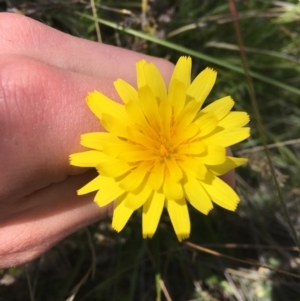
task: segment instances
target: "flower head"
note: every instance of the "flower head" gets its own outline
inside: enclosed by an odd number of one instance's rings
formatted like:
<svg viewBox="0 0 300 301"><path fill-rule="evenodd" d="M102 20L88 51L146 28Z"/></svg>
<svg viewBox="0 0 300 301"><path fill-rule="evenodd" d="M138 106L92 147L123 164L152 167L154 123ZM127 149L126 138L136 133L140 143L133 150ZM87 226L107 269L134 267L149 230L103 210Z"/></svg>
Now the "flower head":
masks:
<svg viewBox="0 0 300 301"><path fill-rule="evenodd" d="M121 231L134 211L142 207L142 231L144 237L152 237L155 232L164 206L166 206L179 241L190 235L190 222L187 201L199 211L206 215L213 207L213 202L224 208L232 211L236 209L239 199L235 191L218 177L245 163L248 159L226 156L226 148L249 137L249 128L244 127L249 121L249 116L244 112L231 112L234 102L228 95L203 108L201 107L216 81L216 71L206 67L191 83L191 57L180 57L173 72L168 89L159 71L155 65L142 60L136 64L137 76L137 90L122 79L115 80L114 85L124 104L119 104L97 91L89 93L86 99L88 106L98 118L107 132L86 133L81 136L81 144L91 150L70 155L71 165L86 167L95 167L99 173L97 177L78 191L79 195L97 191L94 200L101 208L117 199L114 210L112 225L115 230Z"/></svg>

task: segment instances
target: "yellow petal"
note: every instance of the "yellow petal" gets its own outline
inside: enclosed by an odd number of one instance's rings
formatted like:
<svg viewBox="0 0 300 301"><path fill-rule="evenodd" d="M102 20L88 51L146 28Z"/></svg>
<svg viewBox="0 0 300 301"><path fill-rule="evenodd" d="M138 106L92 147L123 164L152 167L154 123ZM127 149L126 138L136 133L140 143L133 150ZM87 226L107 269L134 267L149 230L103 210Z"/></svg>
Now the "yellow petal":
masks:
<svg viewBox="0 0 300 301"><path fill-rule="evenodd" d="M201 141L197 141L195 142L187 143L183 144L178 147L177 148L177 153L181 155L199 155L206 151L206 145Z"/></svg>
<svg viewBox="0 0 300 301"><path fill-rule="evenodd" d="M101 176L99 175L87 184L78 190L77 193L78 195L82 195L87 194L94 191L99 190L102 182Z"/></svg>
<svg viewBox="0 0 300 301"><path fill-rule="evenodd" d="M218 165L224 163L226 159L226 151L224 147L215 145L207 145L207 149L205 153L202 154L198 157L201 162L206 165Z"/></svg>
<svg viewBox="0 0 300 301"><path fill-rule="evenodd" d="M167 92L165 83L163 78L160 72L157 68L153 63L147 63L144 67L145 77L147 85L150 87L156 97L161 101L165 101L167 98Z"/></svg>
<svg viewBox="0 0 300 301"><path fill-rule="evenodd" d="M248 123L250 119L248 114L245 112L238 112L234 111L236 112L229 112L223 119L219 121L218 126L225 128L243 127L245 125Z"/></svg>
<svg viewBox="0 0 300 301"><path fill-rule="evenodd" d="M139 89L147 85L147 83L145 75L144 68L147 63L144 59L139 61L136 64L137 82L138 89Z"/></svg>
<svg viewBox="0 0 300 301"><path fill-rule="evenodd" d="M133 101L129 101L125 106L125 109L129 117L133 122L135 124L145 127L149 127L149 125L138 103Z"/></svg>
<svg viewBox="0 0 300 301"><path fill-rule="evenodd" d="M106 114L102 114L102 118L101 122L104 128L109 132L119 137L128 138L127 128L129 124L124 122L119 119L118 119L111 115Z"/></svg>
<svg viewBox="0 0 300 301"><path fill-rule="evenodd" d="M212 69L208 68L207 68L199 74L194 80L189 87L187 91L187 95L199 102L200 106L201 107L214 85L216 80L217 73Z"/></svg>
<svg viewBox="0 0 300 301"><path fill-rule="evenodd" d="M213 201L215 203L224 208L228 210L235 211L239 202L239 197L231 187L216 176L209 172L208 171L206 179L201 181L201 183L204 188L210 197Z"/></svg>
<svg viewBox="0 0 300 301"><path fill-rule="evenodd" d="M149 164L145 163L141 163L138 167L131 171L120 183L120 187L126 191L132 191L138 188L142 183L146 175L150 168L149 169Z"/></svg>
<svg viewBox="0 0 300 301"><path fill-rule="evenodd" d="M136 131L135 132L139 129L141 131L146 135L150 137L155 137L156 135L155 131L152 128L149 124L145 116L138 103L131 101L125 105L125 107L126 111L129 117L130 117L134 124L135 125L130 128ZM129 135L129 139L131 138ZM127 131L128 133L128 128Z"/></svg>
<svg viewBox="0 0 300 301"><path fill-rule="evenodd" d="M213 209L213 205L211 200L207 193L204 189L199 181L195 178L191 176L187 175L187 179L183 185L184 190L186 197L191 204L193 206L199 211L202 213L206 215Z"/></svg>
<svg viewBox="0 0 300 301"><path fill-rule="evenodd" d="M227 96L215 101L207 106L200 111L205 112L209 112L213 114L217 117L218 120L220 120L226 116L230 111L232 108L234 104L234 102L230 96Z"/></svg>
<svg viewBox="0 0 300 301"><path fill-rule="evenodd" d="M180 161L178 160L177 162L184 172L189 174L189 175L194 177L200 180L204 179L207 172L207 169L203 163L199 160L195 158L191 157L185 157Z"/></svg>
<svg viewBox="0 0 300 301"><path fill-rule="evenodd" d="M101 120L102 120L103 113L104 114L108 114L112 115L116 118L121 120L125 122L129 122L130 121L127 116L124 106L110 99L100 92L99 91L95 91L89 93L86 98L86 101L89 107L94 114Z"/></svg>
<svg viewBox="0 0 300 301"><path fill-rule="evenodd" d="M183 198L183 191L181 183L175 182L168 173L165 176L164 182L163 185L163 191L167 199L172 200L178 200Z"/></svg>
<svg viewBox="0 0 300 301"><path fill-rule="evenodd" d="M153 196L147 200L143 207L142 222L142 226L143 238L152 237L156 231L160 217L161 216L164 205L165 198L164 194L156 192L154 192Z"/></svg>
<svg viewBox="0 0 300 301"><path fill-rule="evenodd" d="M113 201L118 197L124 193L124 190L120 188L118 184L114 179L109 177L105 177L100 175L100 179L99 180L100 184L100 188L96 195L94 199L94 200L100 208L101 207L105 206Z"/></svg>
<svg viewBox="0 0 300 301"><path fill-rule="evenodd" d="M226 159L224 163L220 165L211 166L207 166L209 170L218 176L222 175L233 169L238 167L246 163L249 160L246 158L240 158L230 157L226 157Z"/></svg>
<svg viewBox="0 0 300 301"><path fill-rule="evenodd" d="M176 120L179 115L184 107L186 100L186 86L181 82L176 79L174 79L171 84L169 89L168 100L171 104L173 108L174 112L174 120Z"/></svg>
<svg viewBox="0 0 300 301"><path fill-rule="evenodd" d="M185 200L183 199L177 201L171 200L167 200L167 209L174 229L179 241L181 241L184 239L188 238L190 234L190 220L187 205Z"/></svg>
<svg viewBox="0 0 300 301"><path fill-rule="evenodd" d="M199 126L193 123L188 125L185 128L175 133L172 138L171 143L171 144L173 148L177 148L181 143L186 142L189 140L190 140L196 136L200 131Z"/></svg>
<svg viewBox="0 0 300 301"><path fill-rule="evenodd" d="M125 81L121 79L119 79L114 82L114 86L117 92L123 101L124 103L128 103L131 100L137 102L138 100L138 96L137 92L130 84Z"/></svg>
<svg viewBox="0 0 300 301"><path fill-rule="evenodd" d="M119 158L121 154L125 153L123 152L128 152L137 150L141 150L145 148L144 147L137 145L123 139L124 140L120 139L119 140L115 142L105 143L103 145L103 152L109 156Z"/></svg>
<svg viewBox="0 0 300 301"><path fill-rule="evenodd" d="M250 136L250 128L246 127L247 128L236 128L226 129L222 131L217 132L217 133L207 137L202 140L205 144L210 145L208 144L223 146L223 147L227 147L233 145L246 139Z"/></svg>
<svg viewBox="0 0 300 301"><path fill-rule="evenodd" d="M185 106L181 112L175 124L176 127L181 130L192 122L196 116L200 108L200 107L199 103L194 100L190 100Z"/></svg>
<svg viewBox="0 0 300 301"><path fill-rule="evenodd" d="M121 197L119 197L116 203L114 210L112 223L112 227L118 232L120 232L124 227L128 221L134 210L131 209L125 206L125 202L127 197L128 197L128 194L125 194Z"/></svg>
<svg viewBox="0 0 300 301"><path fill-rule="evenodd" d="M124 174L129 171L135 167L134 165L130 165L122 160L114 158L113 158L109 160L108 160L97 165L97 168L98 172L104 176L109 177L113 177L115 178L120 176Z"/></svg>
<svg viewBox="0 0 300 301"><path fill-rule="evenodd" d="M93 132L95 133L90 133L82 134L80 144L86 147L98 150L103 150L103 145L107 143L114 143L119 141L119 140L116 136L106 132Z"/></svg>
<svg viewBox="0 0 300 301"><path fill-rule="evenodd" d="M158 130L158 122L160 118L158 112L158 103L156 98L151 90L148 86L144 86L138 90L139 104L148 122L152 127L154 130Z"/></svg>
<svg viewBox="0 0 300 301"><path fill-rule="evenodd" d="M181 168L178 165L176 161L173 156L171 156L169 157L164 159L166 165L169 171L170 177L171 177L173 181L178 182L182 179L183 175Z"/></svg>
<svg viewBox="0 0 300 301"><path fill-rule="evenodd" d="M202 137L209 134L216 128L218 124L218 120L214 114L210 113L206 113L202 111L198 114L197 118L198 117L195 123L199 126L200 130L198 137Z"/></svg>
<svg viewBox="0 0 300 301"><path fill-rule="evenodd" d="M186 88L190 85L191 77L191 73L192 61L190 57L181 56L178 60L176 64L170 81L169 92L170 93L171 86L172 86L174 81L176 80L179 81L185 85L185 89Z"/></svg>
<svg viewBox="0 0 300 301"><path fill-rule="evenodd" d="M153 168L150 173L148 184L151 189L156 190L156 191L160 189L163 183L165 172L165 165L164 161L163 161L159 159L159 160L156 161Z"/></svg>
<svg viewBox="0 0 300 301"><path fill-rule="evenodd" d="M154 151L144 150L134 150L132 151L125 151L119 154L119 157L123 160L127 162L150 161L157 159L157 155L152 152Z"/></svg>
<svg viewBox="0 0 300 301"><path fill-rule="evenodd" d="M146 130L144 131L137 129L137 127L131 126L133 127L128 127L127 132L128 130L128 138L132 143L133 146L134 144L137 148L138 149L140 148L141 150L146 148L147 149L153 149L159 145L158 139L156 136L154 137L148 134Z"/></svg>
<svg viewBox="0 0 300 301"><path fill-rule="evenodd" d="M172 85L170 85L168 96L168 100L172 106L174 110L174 119L176 119L182 110L185 104L186 100L186 86L181 82L176 79L175 78L172 82Z"/></svg>
<svg viewBox="0 0 300 301"><path fill-rule="evenodd" d="M111 158L109 157L103 153L104 152L94 150L90 150L90 151L83 152L71 154L69 157L70 159L70 164L74 166L83 167L95 167L100 163L101 163Z"/></svg>
<svg viewBox="0 0 300 301"><path fill-rule="evenodd" d="M136 210L140 208L149 198L151 194L152 190L150 190L145 184L145 186L138 189L132 193L130 193L131 196L125 202L125 206L131 209Z"/></svg>
<svg viewBox="0 0 300 301"><path fill-rule="evenodd" d="M165 102L162 102L159 108L160 122L161 129L162 135L163 133L168 141L170 138L170 126L171 122L172 110L171 104L167 101L163 101Z"/></svg>

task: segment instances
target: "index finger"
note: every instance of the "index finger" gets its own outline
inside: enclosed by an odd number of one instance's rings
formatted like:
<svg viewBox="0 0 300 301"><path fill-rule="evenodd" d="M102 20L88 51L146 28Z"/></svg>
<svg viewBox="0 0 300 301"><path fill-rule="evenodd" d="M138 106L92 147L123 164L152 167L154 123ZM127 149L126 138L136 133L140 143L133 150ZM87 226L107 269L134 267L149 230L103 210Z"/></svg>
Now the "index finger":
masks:
<svg viewBox="0 0 300 301"><path fill-rule="evenodd" d="M97 77L101 79L116 80L116 73L121 78L135 85L135 63L143 57L148 61L162 66L162 75L168 81L173 65L164 59L156 58L140 53L108 45L81 39L61 32L32 19L18 14L6 13L0 13L0 53L25 55L53 66L88 75ZM111 66L118 66L117 70ZM123 59L126 55L126 60Z"/></svg>

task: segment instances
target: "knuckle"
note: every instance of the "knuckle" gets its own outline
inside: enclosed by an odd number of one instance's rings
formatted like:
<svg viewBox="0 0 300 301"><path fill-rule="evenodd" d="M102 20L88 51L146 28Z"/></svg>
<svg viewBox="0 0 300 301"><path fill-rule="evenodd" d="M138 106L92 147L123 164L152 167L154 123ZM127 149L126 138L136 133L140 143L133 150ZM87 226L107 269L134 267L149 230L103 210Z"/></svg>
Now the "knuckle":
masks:
<svg viewBox="0 0 300 301"><path fill-rule="evenodd" d="M3 52L9 51L14 53L18 52L18 49L23 49L25 45L33 45L41 35L40 29L42 24L38 22L24 16L18 14L6 13L0 13L0 43L1 47L0 51Z"/></svg>
<svg viewBox="0 0 300 301"><path fill-rule="evenodd" d="M32 60L13 55L2 55L0 61L0 119L2 124L1 131L10 128L12 124L16 125L23 121L29 117L27 113L30 111L35 112L33 107L37 103L32 100L35 99L40 99L44 90L44 85L40 75L41 73L37 65ZM33 97L38 95L40 97Z"/></svg>
<svg viewBox="0 0 300 301"><path fill-rule="evenodd" d="M39 64L31 60L13 55L2 55L0 58L0 164L1 168L0 181L0 202L7 200L12 196L14 191L20 192L14 185L26 192L29 188L23 187L20 181L20 175L28 173L28 169L22 168L26 162L26 153L30 155L34 151L31 138L33 130L39 119L43 118L43 114L45 114L45 110L42 104L44 89L41 78Z"/></svg>

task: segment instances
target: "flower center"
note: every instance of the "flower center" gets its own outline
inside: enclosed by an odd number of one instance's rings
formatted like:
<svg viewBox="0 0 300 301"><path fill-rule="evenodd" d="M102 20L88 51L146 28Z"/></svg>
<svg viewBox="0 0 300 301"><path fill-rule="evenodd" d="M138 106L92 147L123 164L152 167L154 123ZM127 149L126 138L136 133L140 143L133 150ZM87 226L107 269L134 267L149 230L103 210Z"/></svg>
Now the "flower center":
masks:
<svg viewBox="0 0 300 301"><path fill-rule="evenodd" d="M171 145L169 140L165 135L161 133L160 135L159 148L157 150L161 157L167 157L167 158L173 155L175 150L174 149Z"/></svg>
<svg viewBox="0 0 300 301"><path fill-rule="evenodd" d="M168 148L163 144L161 144L160 147L160 153L162 157L169 157L170 154Z"/></svg>

